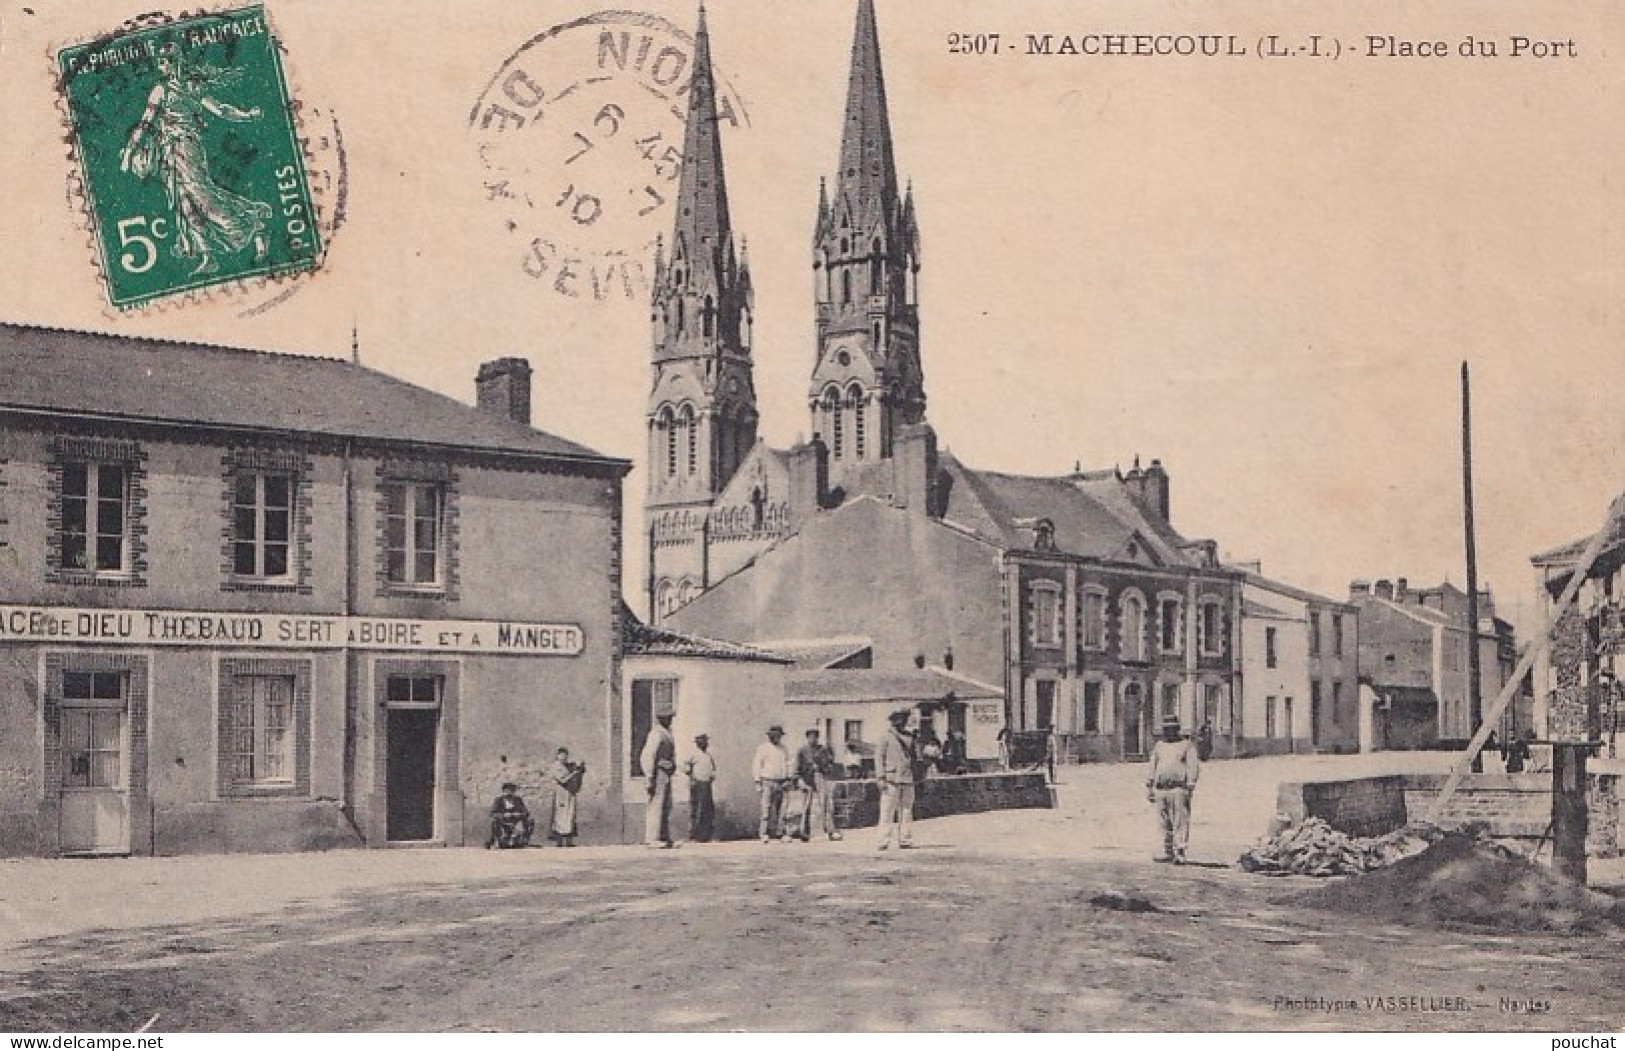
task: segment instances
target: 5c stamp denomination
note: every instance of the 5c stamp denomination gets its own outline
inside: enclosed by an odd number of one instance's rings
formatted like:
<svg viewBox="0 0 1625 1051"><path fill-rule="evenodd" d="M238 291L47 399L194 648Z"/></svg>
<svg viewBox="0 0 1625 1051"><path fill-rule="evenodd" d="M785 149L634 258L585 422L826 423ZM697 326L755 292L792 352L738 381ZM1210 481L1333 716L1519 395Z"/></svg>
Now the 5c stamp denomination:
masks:
<svg viewBox="0 0 1625 1051"><path fill-rule="evenodd" d="M137 26L58 51L57 73L107 296L115 307L126 309L179 293L315 268L323 246L278 46L259 5Z"/></svg>

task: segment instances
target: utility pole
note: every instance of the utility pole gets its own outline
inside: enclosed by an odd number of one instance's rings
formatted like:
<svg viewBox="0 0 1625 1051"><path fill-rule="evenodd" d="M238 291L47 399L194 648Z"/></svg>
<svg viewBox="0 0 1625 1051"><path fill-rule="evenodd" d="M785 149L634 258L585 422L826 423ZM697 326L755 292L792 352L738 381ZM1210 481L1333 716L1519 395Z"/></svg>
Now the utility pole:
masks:
<svg viewBox="0 0 1625 1051"><path fill-rule="evenodd" d="M1476 734L1482 722L1481 672L1479 636L1479 599L1477 575L1472 468L1471 414L1469 365L1463 360L1461 370L1462 468L1463 473L1468 639L1468 701L1470 734ZM1480 751L1472 754L1472 773L1483 773L1483 759Z"/></svg>

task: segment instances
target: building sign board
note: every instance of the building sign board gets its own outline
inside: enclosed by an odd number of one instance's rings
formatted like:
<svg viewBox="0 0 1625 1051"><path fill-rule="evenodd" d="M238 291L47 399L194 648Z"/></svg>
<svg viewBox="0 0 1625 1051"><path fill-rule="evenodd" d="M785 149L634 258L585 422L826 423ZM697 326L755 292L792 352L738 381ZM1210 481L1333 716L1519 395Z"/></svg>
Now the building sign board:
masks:
<svg viewBox="0 0 1625 1051"><path fill-rule="evenodd" d="M0 643L53 643L284 649L342 649L539 656L577 656L583 651L584 637L580 625L522 621L435 620L337 615L20 606L0 604Z"/></svg>

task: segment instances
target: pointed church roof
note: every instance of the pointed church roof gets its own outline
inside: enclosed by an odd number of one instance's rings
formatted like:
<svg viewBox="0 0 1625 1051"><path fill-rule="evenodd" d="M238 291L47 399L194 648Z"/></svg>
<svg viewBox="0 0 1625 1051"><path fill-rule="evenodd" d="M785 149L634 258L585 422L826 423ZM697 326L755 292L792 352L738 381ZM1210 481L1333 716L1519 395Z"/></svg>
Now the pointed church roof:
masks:
<svg viewBox="0 0 1625 1051"><path fill-rule="evenodd" d="M730 252L732 235L717 112L716 94L705 11L702 3L695 35L694 73L691 87L672 243L674 254L679 244L686 246L690 266L705 266L716 278L716 286L721 288L724 268Z"/></svg>
<svg viewBox="0 0 1625 1051"><path fill-rule="evenodd" d="M852 206L855 216L865 220L881 219L888 222L895 216L898 200L898 186L873 0L859 0L851 57L851 65L836 194Z"/></svg>

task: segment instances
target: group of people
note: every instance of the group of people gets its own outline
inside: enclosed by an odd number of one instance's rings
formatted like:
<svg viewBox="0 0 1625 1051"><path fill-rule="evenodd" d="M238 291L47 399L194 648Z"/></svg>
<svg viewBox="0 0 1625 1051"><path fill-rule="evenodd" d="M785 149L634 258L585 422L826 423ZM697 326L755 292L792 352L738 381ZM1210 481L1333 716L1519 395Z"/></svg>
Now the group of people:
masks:
<svg viewBox="0 0 1625 1051"><path fill-rule="evenodd" d="M576 798L581 789L587 764L572 762L568 748L560 747L548 771L548 777L554 788L548 836L550 840L562 847L575 847L577 834ZM511 849L529 846L537 825L513 781L502 783L501 792L490 808L491 825L485 848Z"/></svg>
<svg viewBox="0 0 1625 1051"><path fill-rule="evenodd" d="M762 843L811 840L817 834L834 841L844 838L835 821L832 782L838 779L839 765L817 728L807 729L804 742L793 757L783 742L783 725L772 724L752 760L752 775L759 799L758 835ZM878 850L911 848L915 788L940 756L932 737L911 730L912 708L899 708L888 716L888 729L875 748L875 776L880 786ZM1146 786L1148 798L1156 807L1163 838L1163 861L1184 865L1190 829L1191 803L1202 763L1200 743L1183 736L1178 720L1168 720L1151 752ZM672 829L672 780L679 768L670 712L657 714L639 757L647 785L645 844L667 850L676 845ZM705 732L694 737L694 750L680 765L689 782L689 839L696 843L708 842L715 836L715 783L718 767ZM577 845L576 801L587 765L572 761L568 749L560 747L548 772L554 791L548 836L561 847ZM514 782L505 782L491 809L491 827L486 847L510 848L528 846L536 825ZM1522 740L1515 740L1507 753L1509 771L1529 754Z"/></svg>
<svg viewBox="0 0 1625 1051"><path fill-rule="evenodd" d="M839 779L841 767L817 728L807 729L804 742L792 756L784 741L784 726L773 723L753 756L751 771L758 798L758 835L762 844L791 840L809 843L817 835L836 842L844 838L835 820L833 782ZM875 750L876 775L881 785L880 849L910 847L914 789L928 761L916 734L908 729L913 710L904 708L890 714L888 731ZM671 714L657 714L640 756L647 786L645 845L668 850L676 845L672 825L672 779L678 769ZM704 732L694 738L695 749L681 764L689 783L689 840L698 843L708 842L715 836L715 784L718 768Z"/></svg>

